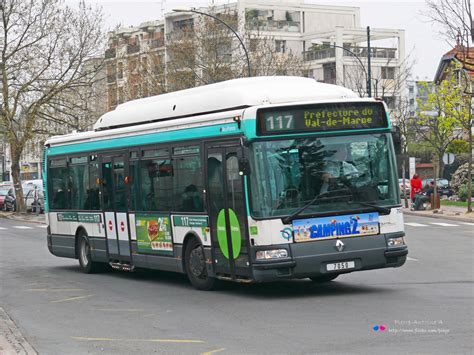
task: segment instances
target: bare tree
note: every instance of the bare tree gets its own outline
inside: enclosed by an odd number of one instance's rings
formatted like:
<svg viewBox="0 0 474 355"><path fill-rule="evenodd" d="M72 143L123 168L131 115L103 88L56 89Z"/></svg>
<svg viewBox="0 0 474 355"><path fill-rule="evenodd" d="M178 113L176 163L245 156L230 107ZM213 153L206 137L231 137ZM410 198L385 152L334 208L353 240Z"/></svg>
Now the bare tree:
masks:
<svg viewBox="0 0 474 355"><path fill-rule="evenodd" d="M168 61L167 66L167 81L169 90L176 90L241 77L246 77L248 73L248 63L241 44L230 30L214 19L206 16L200 16L193 24L172 32L171 39L167 44ZM270 36L263 36L259 31L251 30L245 30L243 40L249 52L252 76L279 75L302 75L304 68L304 63L300 57L290 51L278 51L275 44L275 39ZM212 13L233 28L238 28L237 13L227 10L220 13Z"/></svg>
<svg viewBox="0 0 474 355"><path fill-rule="evenodd" d="M377 66L381 69L372 73L371 83L373 96L388 100L393 100L388 98L394 98L395 102L387 102L392 107L398 106L395 99L401 97L405 89L407 80L411 77L413 68L415 62L410 52L403 60L400 64L396 66L392 63L396 60L393 58L388 58L382 66ZM345 66L344 79L344 83L339 83L354 90L362 97L367 95L367 79L365 70L357 60L353 57L353 64Z"/></svg>
<svg viewBox="0 0 474 355"><path fill-rule="evenodd" d="M427 16L434 22L440 25L444 29L440 33L456 51L455 56L461 65L463 77L459 79L457 84L462 86L463 92L466 97L465 101L469 108L467 116L463 116L460 122L468 138L469 147L468 162L467 198L468 204L467 211L472 213L472 181L473 159L472 153L473 149L473 139L472 135L473 123L472 115L474 95L474 86L472 78L474 71L474 48L471 48L474 41L474 31L473 12L471 0L427 0L427 5L429 9Z"/></svg>
<svg viewBox="0 0 474 355"><path fill-rule="evenodd" d="M302 76L305 71L307 66L300 56L292 51L285 48L277 48L275 38L271 36L266 36L257 30L246 30L246 41L247 45L250 49L250 58L252 65L252 75L255 76L289 75Z"/></svg>
<svg viewBox="0 0 474 355"><path fill-rule="evenodd" d="M120 87L123 97L123 101L127 101L139 98L142 98L162 94L167 92L166 83L166 66L164 56L164 51L153 49L140 54L140 55L127 61L128 67L128 75L124 78L124 82Z"/></svg>
<svg viewBox="0 0 474 355"><path fill-rule="evenodd" d="M6 128L6 139L11 149L12 175L15 186L19 210L25 210L20 180L20 157L27 143L35 137L36 129L44 129L49 126L44 122L54 121L59 117L74 117L77 106L73 93L89 86L96 78L97 68L84 69L84 65L89 58L103 57L102 10L88 6L82 1L77 10L69 9L61 0L40 0L36 1L16 0L3 0L0 4L1 30L0 28L1 53L0 70L2 85L1 89L2 95L0 121ZM66 119L63 123L68 124L72 121Z"/></svg>

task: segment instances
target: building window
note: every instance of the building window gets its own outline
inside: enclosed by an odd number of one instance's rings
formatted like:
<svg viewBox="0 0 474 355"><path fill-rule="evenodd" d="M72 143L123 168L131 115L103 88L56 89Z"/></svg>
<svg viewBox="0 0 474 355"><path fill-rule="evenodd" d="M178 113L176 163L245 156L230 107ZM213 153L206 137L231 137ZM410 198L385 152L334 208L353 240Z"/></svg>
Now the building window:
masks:
<svg viewBox="0 0 474 355"><path fill-rule="evenodd" d="M286 51L286 41L284 40L276 40L275 43L275 49L277 53L285 53Z"/></svg>
<svg viewBox="0 0 474 355"><path fill-rule="evenodd" d="M382 79L395 79L395 68L393 67L382 67L381 69L381 73Z"/></svg>
<svg viewBox="0 0 474 355"><path fill-rule="evenodd" d="M118 63L117 76L118 79L122 79L123 77L123 64L124 63L120 62Z"/></svg>
<svg viewBox="0 0 474 355"><path fill-rule="evenodd" d="M173 22L173 28L174 30L187 31L192 31L194 26L193 19L183 19L185 20L181 20Z"/></svg>
<svg viewBox="0 0 474 355"><path fill-rule="evenodd" d="M323 80L324 83L336 84L336 67L335 63L330 63L326 64L323 64L324 79Z"/></svg>

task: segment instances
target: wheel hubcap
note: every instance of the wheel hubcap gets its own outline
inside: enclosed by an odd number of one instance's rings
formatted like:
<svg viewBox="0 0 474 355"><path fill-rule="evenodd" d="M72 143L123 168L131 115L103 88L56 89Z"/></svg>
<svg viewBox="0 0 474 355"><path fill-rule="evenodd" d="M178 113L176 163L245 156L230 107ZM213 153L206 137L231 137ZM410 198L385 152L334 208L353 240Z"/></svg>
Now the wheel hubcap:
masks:
<svg viewBox="0 0 474 355"><path fill-rule="evenodd" d="M81 255L82 264L85 265L89 264L88 263L88 259L89 247L88 243L84 240L82 240Z"/></svg>
<svg viewBox="0 0 474 355"><path fill-rule="evenodd" d="M205 265L204 258L201 247L196 247L198 248L193 249L190 254L190 269L193 275L197 277L202 277L205 269Z"/></svg>

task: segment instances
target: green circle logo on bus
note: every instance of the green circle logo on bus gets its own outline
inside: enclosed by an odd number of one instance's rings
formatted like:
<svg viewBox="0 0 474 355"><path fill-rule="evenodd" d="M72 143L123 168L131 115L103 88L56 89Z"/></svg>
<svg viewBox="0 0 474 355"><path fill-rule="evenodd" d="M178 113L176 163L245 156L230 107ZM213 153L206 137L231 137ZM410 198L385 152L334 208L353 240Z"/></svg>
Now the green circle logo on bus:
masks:
<svg viewBox="0 0 474 355"><path fill-rule="evenodd" d="M230 225L232 246L233 255L234 259L237 259L240 253L241 249L241 233L239 224L237 216L232 209L228 209ZM225 214L225 210L223 209L218 213L217 224L217 236L220 248L224 256L229 260L229 251L227 239L226 227Z"/></svg>

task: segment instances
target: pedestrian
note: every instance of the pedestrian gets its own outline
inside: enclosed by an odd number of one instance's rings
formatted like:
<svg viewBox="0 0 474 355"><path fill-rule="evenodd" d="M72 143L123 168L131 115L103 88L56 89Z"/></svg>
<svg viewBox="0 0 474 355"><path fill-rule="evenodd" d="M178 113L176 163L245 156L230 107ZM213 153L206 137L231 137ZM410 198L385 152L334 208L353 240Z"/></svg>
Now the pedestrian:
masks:
<svg viewBox="0 0 474 355"><path fill-rule="evenodd" d="M410 193L410 198L412 202L412 210L414 205L416 195L422 192L422 181L418 174L416 173L415 173L410 181L411 190Z"/></svg>

